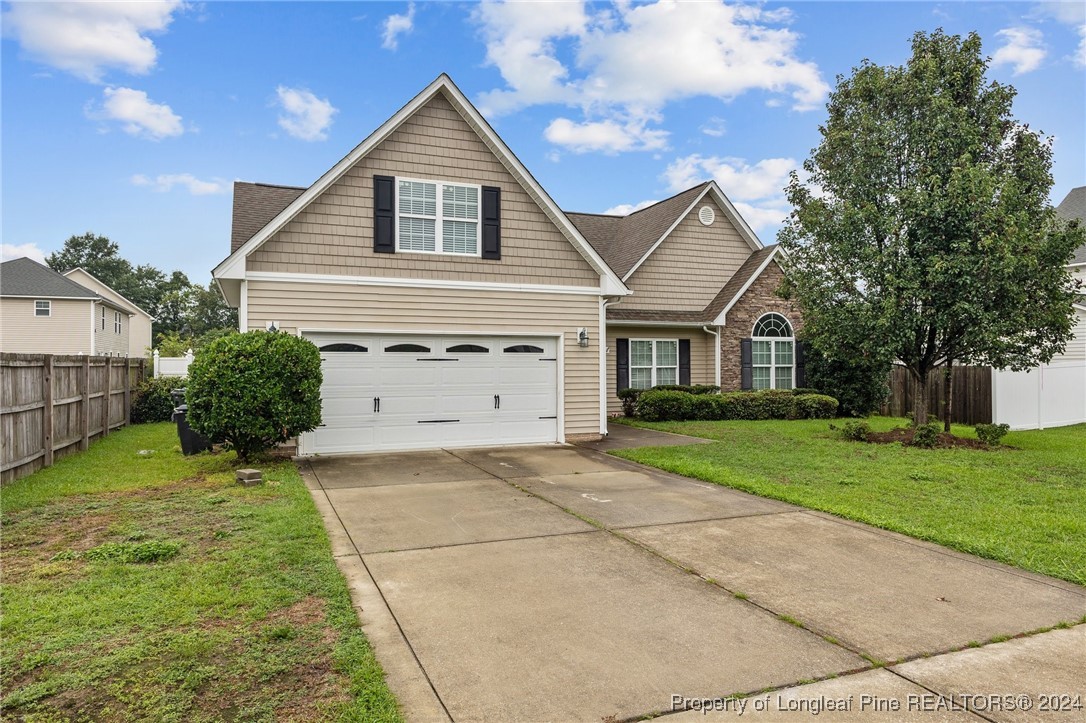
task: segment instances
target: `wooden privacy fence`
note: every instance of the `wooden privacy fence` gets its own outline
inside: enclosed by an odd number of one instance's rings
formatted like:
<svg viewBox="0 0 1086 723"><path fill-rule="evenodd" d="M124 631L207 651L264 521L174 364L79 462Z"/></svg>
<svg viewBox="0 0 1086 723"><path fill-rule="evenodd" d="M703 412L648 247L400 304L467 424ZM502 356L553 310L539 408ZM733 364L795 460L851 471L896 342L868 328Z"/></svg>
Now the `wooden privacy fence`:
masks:
<svg viewBox="0 0 1086 723"><path fill-rule="evenodd" d="M145 360L116 357L104 357L1 353L0 359L0 481L5 482L23 477L51 464L58 458L86 449L91 441L106 435L113 429L128 424L132 390L145 376Z"/></svg>
<svg viewBox="0 0 1086 723"><path fill-rule="evenodd" d="M951 422L963 424L992 423L992 368L963 366L952 368ZM904 367L896 366L891 371L889 385L892 392L880 411L883 415L903 417L912 411L917 383ZM929 389L930 395L929 414L941 420L944 412L945 390L944 370L940 368L929 374Z"/></svg>

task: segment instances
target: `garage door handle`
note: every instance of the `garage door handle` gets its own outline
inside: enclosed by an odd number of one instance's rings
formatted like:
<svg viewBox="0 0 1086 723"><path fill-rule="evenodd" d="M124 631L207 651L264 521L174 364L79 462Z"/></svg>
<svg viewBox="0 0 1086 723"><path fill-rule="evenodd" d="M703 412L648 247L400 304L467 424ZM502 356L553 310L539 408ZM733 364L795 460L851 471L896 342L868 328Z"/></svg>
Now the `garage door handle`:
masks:
<svg viewBox="0 0 1086 723"><path fill-rule="evenodd" d="M494 395L494 409L500 409L500 395Z"/></svg>
<svg viewBox="0 0 1086 723"><path fill-rule="evenodd" d="M374 404L374 410L373 408L374 413L380 413L380 398L375 396L373 400Z"/></svg>
<svg viewBox="0 0 1086 723"><path fill-rule="evenodd" d="M418 420L417 424L418 423L425 424L453 423L456 423L461 421L458 419L438 419L434 420Z"/></svg>

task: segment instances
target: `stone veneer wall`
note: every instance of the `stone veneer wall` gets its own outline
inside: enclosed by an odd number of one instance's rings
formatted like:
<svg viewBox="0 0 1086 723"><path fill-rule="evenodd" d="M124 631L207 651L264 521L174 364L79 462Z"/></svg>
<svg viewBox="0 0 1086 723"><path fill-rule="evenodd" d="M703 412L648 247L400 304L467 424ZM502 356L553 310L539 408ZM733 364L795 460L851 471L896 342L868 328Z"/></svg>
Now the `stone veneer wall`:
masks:
<svg viewBox="0 0 1086 723"><path fill-rule="evenodd" d="M775 292L784 277L777 263L770 263L763 273L727 314L725 326L721 328L721 386L723 391L739 391L741 387L740 341L751 336L754 324L764 313L775 312L782 314L792 324L794 333L798 335L803 325L799 307L793 302L778 297Z"/></svg>

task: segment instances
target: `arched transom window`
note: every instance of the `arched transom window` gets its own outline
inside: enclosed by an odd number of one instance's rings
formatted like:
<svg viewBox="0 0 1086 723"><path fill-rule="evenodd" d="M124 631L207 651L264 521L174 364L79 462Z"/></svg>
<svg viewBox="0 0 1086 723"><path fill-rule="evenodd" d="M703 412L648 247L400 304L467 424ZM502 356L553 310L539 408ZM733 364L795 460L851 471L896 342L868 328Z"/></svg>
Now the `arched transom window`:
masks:
<svg viewBox="0 0 1086 723"><path fill-rule="evenodd" d="M792 389L794 385L794 375L795 343L792 326L784 316L776 313L768 313L759 318L754 327L752 337L752 385L754 389Z"/></svg>

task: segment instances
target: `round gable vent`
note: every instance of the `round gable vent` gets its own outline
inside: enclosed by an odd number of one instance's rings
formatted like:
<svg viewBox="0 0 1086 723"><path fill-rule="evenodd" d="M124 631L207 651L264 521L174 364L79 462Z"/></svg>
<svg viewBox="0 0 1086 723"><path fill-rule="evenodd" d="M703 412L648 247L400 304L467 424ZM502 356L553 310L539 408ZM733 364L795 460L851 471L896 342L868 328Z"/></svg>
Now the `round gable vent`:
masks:
<svg viewBox="0 0 1086 723"><path fill-rule="evenodd" d="M708 226L712 225L715 219L715 213L712 207L705 205L699 210L698 215L699 220L703 225Z"/></svg>

